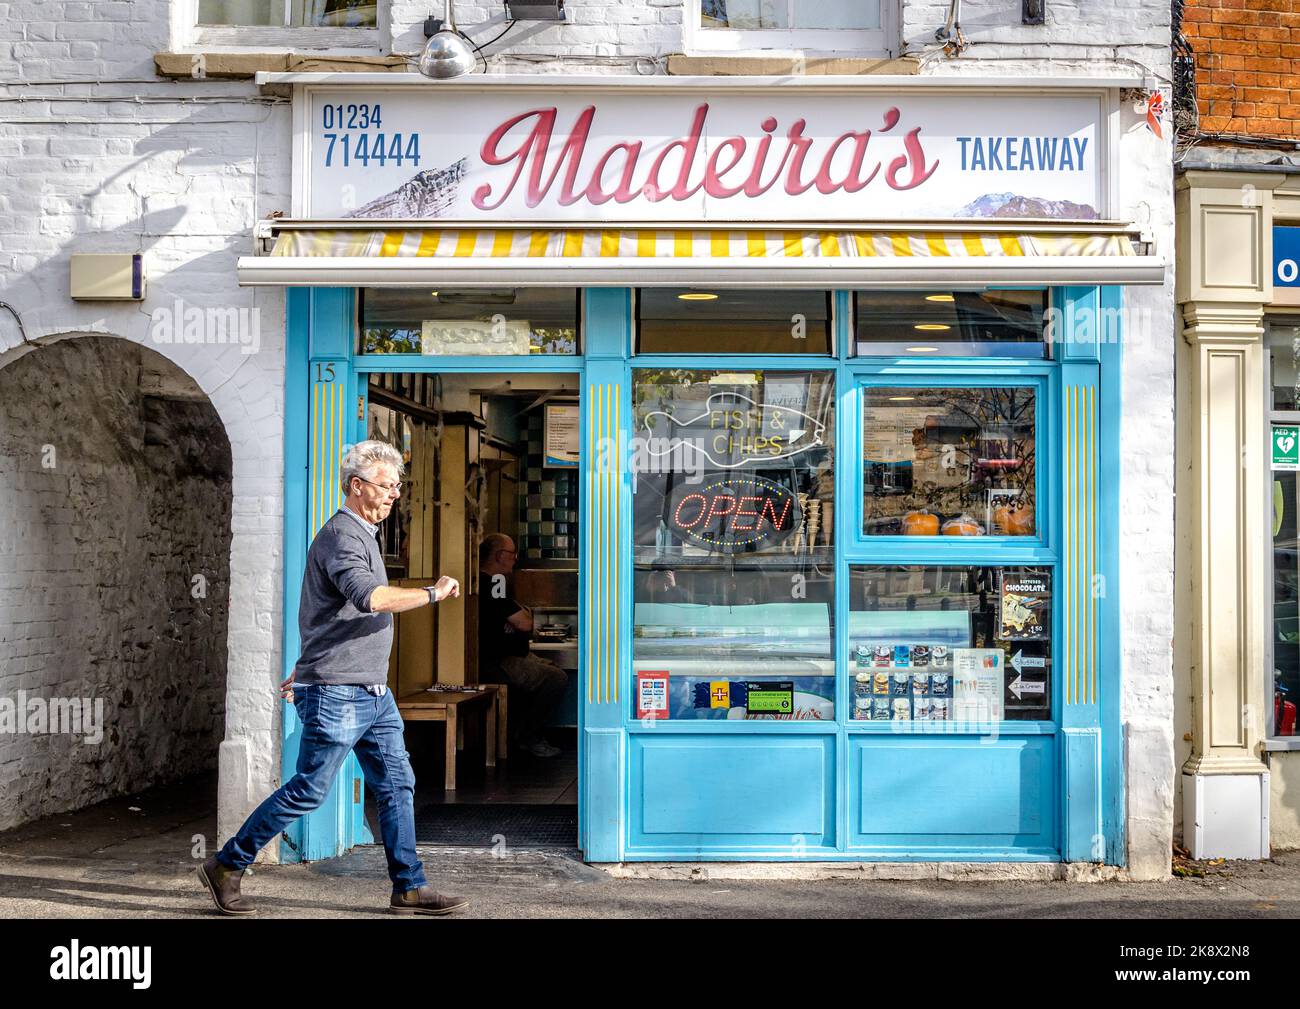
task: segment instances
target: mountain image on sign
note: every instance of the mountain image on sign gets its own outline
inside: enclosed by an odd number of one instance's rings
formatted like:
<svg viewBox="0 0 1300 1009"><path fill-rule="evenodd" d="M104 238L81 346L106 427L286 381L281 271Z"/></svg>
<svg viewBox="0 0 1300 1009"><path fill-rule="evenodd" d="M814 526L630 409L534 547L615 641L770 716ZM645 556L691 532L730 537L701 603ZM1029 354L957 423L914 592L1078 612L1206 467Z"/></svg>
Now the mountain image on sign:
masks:
<svg viewBox="0 0 1300 1009"><path fill-rule="evenodd" d="M983 195L955 212L955 217L1006 218L1036 218L1082 220L1098 220L1099 214L1092 206L1065 200L1050 200L1005 192Z"/></svg>
<svg viewBox="0 0 1300 1009"><path fill-rule="evenodd" d="M467 173L467 159L463 158L446 167L418 173L396 190L373 200L344 216L348 218L424 219L445 216L455 202L461 184Z"/></svg>
<svg viewBox="0 0 1300 1009"><path fill-rule="evenodd" d="M742 394L728 392L711 394L703 405L703 412L684 419L663 410L650 411L643 419L644 429L656 436L647 440L646 451L656 457L669 456L686 449L692 450L714 467L733 468L759 461L772 461L792 457L824 443L825 425L811 416L788 407L759 403ZM691 429L699 433L694 437L682 436ZM719 449L719 438L728 447L725 452ZM757 434L752 429L754 419L759 421Z"/></svg>

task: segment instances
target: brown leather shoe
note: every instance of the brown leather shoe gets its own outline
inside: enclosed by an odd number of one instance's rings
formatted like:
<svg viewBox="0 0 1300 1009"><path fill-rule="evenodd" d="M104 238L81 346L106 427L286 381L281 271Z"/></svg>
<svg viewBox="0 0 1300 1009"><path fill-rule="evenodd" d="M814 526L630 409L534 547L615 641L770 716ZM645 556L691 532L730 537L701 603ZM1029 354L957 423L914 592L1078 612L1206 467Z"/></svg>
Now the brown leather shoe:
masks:
<svg viewBox="0 0 1300 1009"><path fill-rule="evenodd" d="M233 870L223 865L214 856L207 859L197 870L198 876L208 890L219 910L226 915L247 915L256 913L256 909L249 904L240 894L240 886L243 870Z"/></svg>
<svg viewBox="0 0 1300 1009"><path fill-rule="evenodd" d="M390 912L402 914L417 914L444 915L466 908L469 903L468 899L462 897L442 895L435 891L432 886L427 884L417 889L403 892L394 890L390 904Z"/></svg>

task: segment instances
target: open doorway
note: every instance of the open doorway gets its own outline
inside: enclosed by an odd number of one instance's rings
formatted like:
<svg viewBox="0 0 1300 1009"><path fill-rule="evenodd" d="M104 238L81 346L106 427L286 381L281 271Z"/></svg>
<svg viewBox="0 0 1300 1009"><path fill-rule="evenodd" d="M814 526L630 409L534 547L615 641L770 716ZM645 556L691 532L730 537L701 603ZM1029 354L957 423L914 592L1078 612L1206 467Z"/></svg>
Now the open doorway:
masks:
<svg viewBox="0 0 1300 1009"><path fill-rule="evenodd" d="M396 616L389 681L406 724L406 743L416 775L417 840L424 844L490 846L503 837L510 846L576 846L578 821L579 379L578 373L375 373L368 380L368 436L389 442L402 451L408 471L401 499L379 531L390 583L423 587L446 573L462 582L462 598Z"/></svg>

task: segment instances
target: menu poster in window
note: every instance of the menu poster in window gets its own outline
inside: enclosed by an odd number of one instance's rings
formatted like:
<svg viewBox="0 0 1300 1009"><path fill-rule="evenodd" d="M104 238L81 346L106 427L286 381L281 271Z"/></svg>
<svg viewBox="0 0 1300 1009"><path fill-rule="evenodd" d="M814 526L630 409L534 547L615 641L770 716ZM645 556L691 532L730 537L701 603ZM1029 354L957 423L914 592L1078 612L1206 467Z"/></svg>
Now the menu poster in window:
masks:
<svg viewBox="0 0 1300 1009"><path fill-rule="evenodd" d="M881 463L912 462L916 454L918 440L924 445L924 433L918 439L917 432L924 432L931 412L927 407L901 407L892 404L878 407L868 406L864 408L863 444L862 453L865 461Z"/></svg>
<svg viewBox="0 0 1300 1009"><path fill-rule="evenodd" d="M1047 580L1041 577L1017 577L1003 579L999 615L999 638L1004 640L1031 641L1047 640L1048 635L1046 627L1047 615L1050 610L1050 592Z"/></svg>
<svg viewBox="0 0 1300 1009"><path fill-rule="evenodd" d="M640 670L636 672L637 684L637 719L669 719L669 671L656 671Z"/></svg>
<svg viewBox="0 0 1300 1009"><path fill-rule="evenodd" d="M580 432L580 407L576 404L547 404L545 408L544 437L544 466L551 468L576 468L579 464Z"/></svg>
<svg viewBox="0 0 1300 1009"><path fill-rule="evenodd" d="M1004 665L1005 655L1001 649L958 648L952 651L953 720L980 722L1002 720L1005 673Z"/></svg>

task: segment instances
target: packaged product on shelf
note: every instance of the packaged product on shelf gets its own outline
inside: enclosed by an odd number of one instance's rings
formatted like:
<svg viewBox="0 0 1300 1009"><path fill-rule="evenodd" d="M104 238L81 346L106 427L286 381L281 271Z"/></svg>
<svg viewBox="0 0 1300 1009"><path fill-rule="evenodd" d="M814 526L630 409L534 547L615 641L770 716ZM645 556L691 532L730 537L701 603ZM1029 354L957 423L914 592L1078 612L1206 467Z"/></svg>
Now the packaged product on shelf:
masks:
<svg viewBox="0 0 1300 1009"><path fill-rule="evenodd" d="M906 667L911 665L910 656L910 651L908 645L895 645L893 651L893 665Z"/></svg>
<svg viewBox="0 0 1300 1009"><path fill-rule="evenodd" d="M909 699L904 698L894 698L892 706L892 720L911 720L911 705Z"/></svg>
<svg viewBox="0 0 1300 1009"><path fill-rule="evenodd" d="M889 720L891 715L891 706L888 698L874 698L872 704L872 720Z"/></svg>
<svg viewBox="0 0 1300 1009"><path fill-rule="evenodd" d="M922 667L930 665L931 659L931 650L929 646L923 645L913 645L911 648L911 662L914 667Z"/></svg>
<svg viewBox="0 0 1300 1009"><path fill-rule="evenodd" d="M885 645L883 646L876 646L873 650L873 665L878 667L881 666L891 666L893 658L893 650L892 646Z"/></svg>
<svg viewBox="0 0 1300 1009"><path fill-rule="evenodd" d="M855 664L858 669L866 668L869 664L869 652L866 645L857 645L855 652Z"/></svg>
<svg viewBox="0 0 1300 1009"><path fill-rule="evenodd" d="M922 697L918 696L913 699L913 719L918 721L927 720L931 720L932 704L931 700L927 697Z"/></svg>
<svg viewBox="0 0 1300 1009"><path fill-rule="evenodd" d="M853 718L860 720L865 720L871 718L871 712L872 700L870 696L863 696L859 695L854 697L854 707Z"/></svg>
<svg viewBox="0 0 1300 1009"><path fill-rule="evenodd" d="M930 712L929 716L930 720L938 720L945 721L950 719L950 703L948 699L944 698L937 698L930 701Z"/></svg>
<svg viewBox="0 0 1300 1009"><path fill-rule="evenodd" d="M924 673L914 673L912 676L912 684L913 694L919 697L928 695L930 691L930 678L928 674Z"/></svg>
<svg viewBox="0 0 1300 1009"><path fill-rule="evenodd" d="M894 696L907 696L909 687L909 673L905 670L895 670L892 677L891 692Z"/></svg>
<svg viewBox="0 0 1300 1009"><path fill-rule="evenodd" d="M884 695L889 693L890 687L890 675L888 671L876 671L874 675L873 692L878 695Z"/></svg>
<svg viewBox="0 0 1300 1009"><path fill-rule="evenodd" d="M931 655L931 662L934 667L947 667L949 662L950 652L948 646L937 645L932 648Z"/></svg>
<svg viewBox="0 0 1300 1009"><path fill-rule="evenodd" d="M949 674L936 672L931 677L931 692L934 697L946 697L951 696L951 680Z"/></svg>

